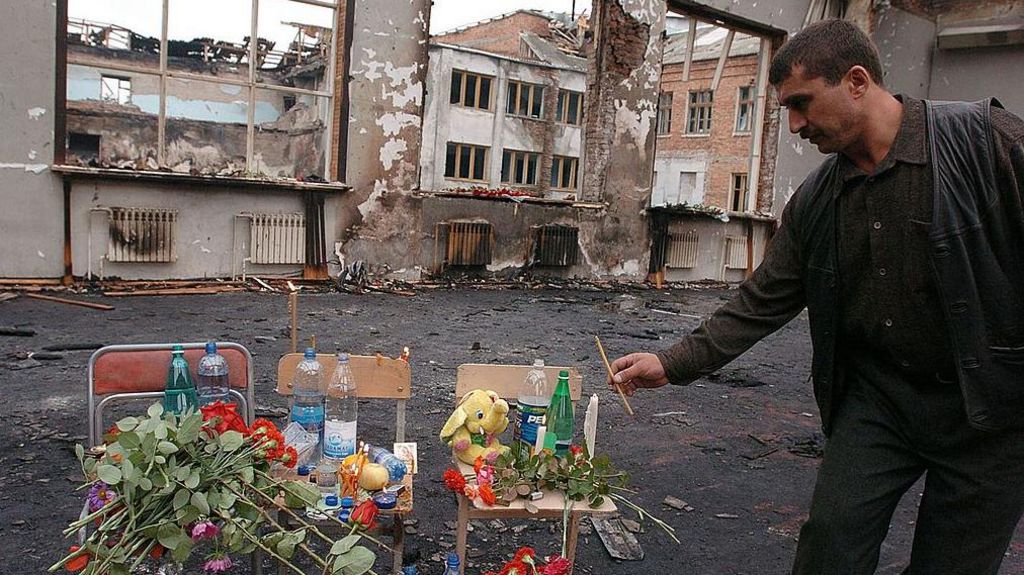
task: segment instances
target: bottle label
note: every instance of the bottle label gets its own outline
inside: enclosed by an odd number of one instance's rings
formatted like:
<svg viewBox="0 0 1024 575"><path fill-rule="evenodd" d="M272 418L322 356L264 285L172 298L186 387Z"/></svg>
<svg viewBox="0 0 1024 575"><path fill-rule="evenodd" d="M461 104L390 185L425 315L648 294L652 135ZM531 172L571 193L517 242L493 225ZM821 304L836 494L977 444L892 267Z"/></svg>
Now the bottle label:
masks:
<svg viewBox="0 0 1024 575"><path fill-rule="evenodd" d="M516 448L520 457L527 457L532 454L534 445L536 442L538 426L544 425L546 417L547 406L530 405L520 400L518 407L515 426L517 443Z"/></svg>
<svg viewBox="0 0 1024 575"><path fill-rule="evenodd" d="M324 408L321 406L297 406L292 407L291 420L300 424L307 432L316 434L320 436L323 429L324 421Z"/></svg>
<svg viewBox="0 0 1024 575"><path fill-rule="evenodd" d="M324 433L324 456L334 459L340 459L355 453L356 443L357 421L344 422L339 420L329 420L325 422Z"/></svg>

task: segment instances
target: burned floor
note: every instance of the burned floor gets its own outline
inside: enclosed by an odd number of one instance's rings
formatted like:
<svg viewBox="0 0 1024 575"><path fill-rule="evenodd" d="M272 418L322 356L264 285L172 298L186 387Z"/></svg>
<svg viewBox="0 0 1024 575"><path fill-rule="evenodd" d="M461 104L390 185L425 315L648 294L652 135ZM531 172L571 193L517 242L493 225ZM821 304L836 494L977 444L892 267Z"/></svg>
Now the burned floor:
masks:
<svg viewBox="0 0 1024 575"><path fill-rule="evenodd" d="M601 398L597 452L607 452L616 466L630 472L635 502L676 528L678 546L651 524L641 525L637 536L645 558L637 562L614 561L586 519L577 552L577 572L616 575L643 573L758 575L788 573L800 525L804 522L823 443L809 380L810 345L804 315L716 374L685 388L665 388L632 397L636 418L629 417L608 388L592 336L599 335L610 356L662 348L691 329L729 295L724 290L454 289L417 289L415 295L323 293L302 295L299 300L300 338L316 337L320 350L396 356L403 346L410 346L414 394L408 405L407 440L419 443L420 471L415 480L415 510L407 527L407 546L418 550L420 573L441 574L441 556L453 546L456 504L439 479L450 457L436 435L452 407L456 366L465 363L529 363L537 356L552 364L577 365L584 376L584 397L596 392ZM277 358L290 350L287 297L279 294L229 293L214 295L119 298L75 297L116 306L107 312L20 297L0 303L0 325L27 335L0 337L0 383L4 404L0 451L0 574L42 573L74 542L62 539L61 531L80 511L82 495L73 490L83 479L73 456L74 443L85 441L88 349L101 344L225 340L247 345L255 357L257 413L282 421L288 401L274 393ZM561 534L555 522L481 521L469 535L470 574L497 567L521 545L532 545L543 555L557 552ZM898 575L907 561L921 484L910 490L894 516L878 570L882 575ZM360 435L391 441L393 406L364 401L360 407ZM1024 573L1024 530L1018 529L1000 574ZM376 571L386 574L391 556L380 551ZM232 572L248 573L244 560Z"/></svg>

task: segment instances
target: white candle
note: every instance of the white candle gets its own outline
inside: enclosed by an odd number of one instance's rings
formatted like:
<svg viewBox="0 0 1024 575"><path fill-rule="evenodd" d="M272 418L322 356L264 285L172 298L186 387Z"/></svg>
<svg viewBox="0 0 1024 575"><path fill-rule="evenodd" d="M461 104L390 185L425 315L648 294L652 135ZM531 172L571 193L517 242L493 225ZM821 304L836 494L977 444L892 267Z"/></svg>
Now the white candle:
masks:
<svg viewBox="0 0 1024 575"><path fill-rule="evenodd" d="M534 455L541 453L544 447L544 443L546 434L546 426L540 424L537 429L537 435L535 441L533 452Z"/></svg>
<svg viewBox="0 0 1024 575"><path fill-rule="evenodd" d="M594 454L597 428L598 404L599 400L597 395L593 394L590 399L588 407L586 411L584 423L584 435L588 453L592 458Z"/></svg>

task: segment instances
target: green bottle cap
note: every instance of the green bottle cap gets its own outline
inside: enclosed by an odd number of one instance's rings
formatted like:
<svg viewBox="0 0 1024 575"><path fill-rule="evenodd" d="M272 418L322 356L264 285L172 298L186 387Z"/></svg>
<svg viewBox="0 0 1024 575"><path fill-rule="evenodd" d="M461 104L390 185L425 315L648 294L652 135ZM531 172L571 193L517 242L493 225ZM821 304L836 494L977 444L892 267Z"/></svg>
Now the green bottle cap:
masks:
<svg viewBox="0 0 1024 575"><path fill-rule="evenodd" d="M567 370L561 370L559 373L559 377L562 378L566 378L566 380L569 376L569 371Z"/></svg>

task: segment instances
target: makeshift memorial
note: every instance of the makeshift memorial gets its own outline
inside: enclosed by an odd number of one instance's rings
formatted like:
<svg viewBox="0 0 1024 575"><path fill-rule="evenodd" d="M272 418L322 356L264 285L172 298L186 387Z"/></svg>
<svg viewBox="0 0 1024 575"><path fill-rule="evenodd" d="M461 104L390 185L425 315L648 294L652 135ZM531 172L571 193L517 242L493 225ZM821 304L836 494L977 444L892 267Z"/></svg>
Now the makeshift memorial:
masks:
<svg viewBox="0 0 1024 575"><path fill-rule="evenodd" d="M371 525L377 510L364 509L340 541L329 537L292 510L316 504L320 497L315 486L303 481L281 481L271 475L271 465L294 466L299 457L270 420L257 419L250 428L235 410L235 405L216 402L196 412L190 410L179 416L165 412L159 403L150 407L145 417L122 418L105 437L106 444L88 452L79 444L75 449L89 488L88 509L63 532L67 537L86 529L82 546L72 546L67 555L49 568L51 572L63 568L91 575L126 575L136 570L147 557L180 563L201 554L204 572L226 571L233 563L231 556L261 549L293 572L304 573L291 561L299 550L327 574L354 575L371 572L376 554L357 544L364 538L384 546L361 531ZM326 554L314 552L307 544L317 538L330 547ZM284 528L275 517L279 514L288 516L296 528Z"/></svg>
<svg viewBox="0 0 1024 575"><path fill-rule="evenodd" d="M442 441L451 446L458 459L471 465L479 456L492 461L500 455L508 452L509 448L501 444L498 437L509 425L508 415L509 409L508 403L492 390L475 389L463 396L455 410L446 422L439 435Z"/></svg>

